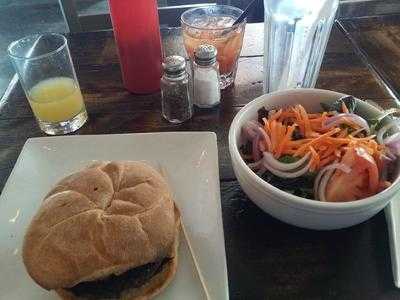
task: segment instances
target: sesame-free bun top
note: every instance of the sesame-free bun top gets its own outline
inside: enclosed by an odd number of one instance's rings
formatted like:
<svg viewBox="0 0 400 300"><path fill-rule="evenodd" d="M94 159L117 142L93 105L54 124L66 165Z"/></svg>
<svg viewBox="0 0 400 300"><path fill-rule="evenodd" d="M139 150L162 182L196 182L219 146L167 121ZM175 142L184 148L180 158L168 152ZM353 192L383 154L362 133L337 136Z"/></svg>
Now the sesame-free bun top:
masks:
<svg viewBox="0 0 400 300"><path fill-rule="evenodd" d="M62 179L46 196L28 228L23 245L23 261L30 276L41 286L46 289L69 288L81 282L101 279L113 274L118 275L130 269L164 258L170 254L177 234L177 212L167 183L159 173L143 162L100 162Z"/></svg>

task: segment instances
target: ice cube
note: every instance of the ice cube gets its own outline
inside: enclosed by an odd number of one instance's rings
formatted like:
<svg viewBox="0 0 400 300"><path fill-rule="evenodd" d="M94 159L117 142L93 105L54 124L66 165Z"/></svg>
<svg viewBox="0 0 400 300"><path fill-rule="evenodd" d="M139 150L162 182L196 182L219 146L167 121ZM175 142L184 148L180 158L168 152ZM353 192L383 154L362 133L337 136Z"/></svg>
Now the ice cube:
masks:
<svg viewBox="0 0 400 300"><path fill-rule="evenodd" d="M221 16L217 18L216 24L215 24L217 28L227 28L231 27L234 22L233 18L229 16Z"/></svg>
<svg viewBox="0 0 400 300"><path fill-rule="evenodd" d="M195 18L191 24L192 26L197 27L203 28L207 27L209 23L208 18L200 17L196 18Z"/></svg>
<svg viewBox="0 0 400 300"><path fill-rule="evenodd" d="M200 16L202 17L195 18L191 24L195 27L208 29L223 29L231 27L234 22L234 18L233 18L229 16Z"/></svg>

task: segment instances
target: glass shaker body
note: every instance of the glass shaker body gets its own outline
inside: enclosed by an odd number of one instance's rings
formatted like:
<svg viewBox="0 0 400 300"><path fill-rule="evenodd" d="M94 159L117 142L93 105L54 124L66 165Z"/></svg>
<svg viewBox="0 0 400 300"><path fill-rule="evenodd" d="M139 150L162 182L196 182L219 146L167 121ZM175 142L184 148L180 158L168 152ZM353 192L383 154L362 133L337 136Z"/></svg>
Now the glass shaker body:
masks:
<svg viewBox="0 0 400 300"><path fill-rule="evenodd" d="M192 117L193 113L193 105L191 97L190 79L188 73L185 71L178 75L165 73L161 80L162 108L162 113L164 118L170 122L176 124L181 123L188 120Z"/></svg>
<svg viewBox="0 0 400 300"><path fill-rule="evenodd" d="M220 89L220 80L219 65L217 61L217 57L218 51L216 47L210 44L202 44L197 47L194 52L193 71L192 69L193 78L193 82L194 104L201 108L206 108L213 107L219 104L221 96Z"/></svg>
<svg viewBox="0 0 400 300"><path fill-rule="evenodd" d="M206 65L206 66L199 64L195 61L192 63L193 73L193 88L194 94L193 99L195 105L201 108L208 108L213 107L219 104L221 96L220 87L220 80L219 65L217 61L210 65Z"/></svg>

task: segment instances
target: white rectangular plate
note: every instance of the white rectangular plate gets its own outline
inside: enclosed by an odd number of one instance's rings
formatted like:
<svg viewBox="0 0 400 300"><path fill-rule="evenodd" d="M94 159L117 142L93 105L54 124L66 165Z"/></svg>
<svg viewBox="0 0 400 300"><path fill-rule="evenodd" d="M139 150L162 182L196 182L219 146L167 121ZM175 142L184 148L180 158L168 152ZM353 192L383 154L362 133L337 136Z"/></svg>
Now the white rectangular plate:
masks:
<svg viewBox="0 0 400 300"><path fill-rule="evenodd" d="M174 133L163 133L53 137L28 139L0 196L0 299L57 299L55 293L46 291L37 286L25 271L21 256L21 247L25 231L45 195L56 182L65 176L82 168L97 160L145 160L155 167L163 170L175 195L175 199L182 213L182 217L194 255L211 299L228 299L227 270L221 212L217 145L215 133L206 132L186 132ZM205 299L205 295L186 240L181 235L180 260L176 277L173 282L157 299Z"/></svg>

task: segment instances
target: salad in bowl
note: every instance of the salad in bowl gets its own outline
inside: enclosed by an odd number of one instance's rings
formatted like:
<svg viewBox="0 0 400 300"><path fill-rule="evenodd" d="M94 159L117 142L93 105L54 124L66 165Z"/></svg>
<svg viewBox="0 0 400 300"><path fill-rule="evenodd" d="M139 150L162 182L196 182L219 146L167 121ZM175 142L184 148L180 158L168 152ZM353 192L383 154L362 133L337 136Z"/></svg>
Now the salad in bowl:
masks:
<svg viewBox="0 0 400 300"><path fill-rule="evenodd" d="M248 165L254 171L267 182L287 192L298 196L315 200L331 202L343 202L363 199L376 194L392 185L395 161L400 153L400 133L391 134L393 128L397 128L400 123L392 121L389 125L380 126L380 121L391 114L399 111L395 109L384 113L377 119L368 120L354 112L357 104L355 97L346 96L330 104L321 103L321 112L315 113L310 113L300 104L292 105L277 109L267 109L263 107L258 110L258 119L247 121L242 128L242 133L246 141L240 148L241 155Z"/></svg>
<svg viewBox="0 0 400 300"><path fill-rule="evenodd" d="M254 203L267 213L287 223L302 227L322 230L344 228L363 222L382 210L395 196L400 190L400 135L399 131L400 123L396 117L397 109L384 110L365 101L340 93L325 90L300 88L263 95L244 106L235 117L230 127L229 136L229 150L235 175L243 190Z"/></svg>

